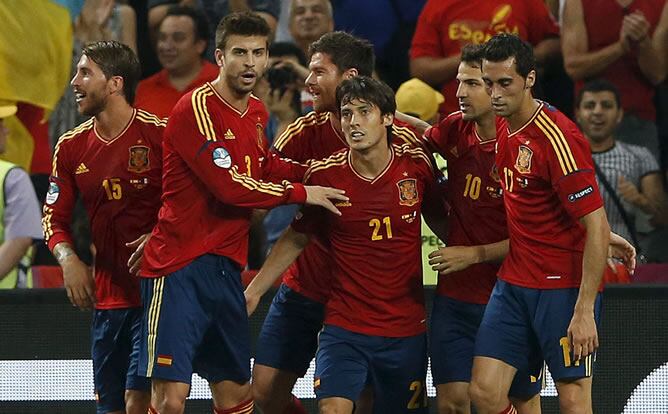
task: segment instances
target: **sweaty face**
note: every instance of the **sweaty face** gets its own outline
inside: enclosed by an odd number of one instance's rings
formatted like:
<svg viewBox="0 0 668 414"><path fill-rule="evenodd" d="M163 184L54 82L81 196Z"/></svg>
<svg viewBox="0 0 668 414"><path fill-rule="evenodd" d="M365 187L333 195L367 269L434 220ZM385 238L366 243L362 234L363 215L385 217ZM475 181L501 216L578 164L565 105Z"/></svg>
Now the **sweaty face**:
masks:
<svg viewBox="0 0 668 414"><path fill-rule="evenodd" d="M531 99L530 93L526 92L531 90L526 79L517 73L514 56L503 61L495 62L483 60L482 76L485 83L486 90L491 98L492 107L495 114L502 117L508 117L518 112L525 98L526 99Z"/></svg>
<svg viewBox="0 0 668 414"><path fill-rule="evenodd" d="M473 66L461 61L458 70L457 78L458 86L456 93L460 109L463 115L463 119L469 121L474 121L485 115L489 114L492 110L490 97L487 93L482 77L481 67Z"/></svg>
<svg viewBox="0 0 668 414"><path fill-rule="evenodd" d="M596 142L601 142L612 136L623 115L621 108L617 104L613 92L607 91L601 91L597 92L584 92L579 106L576 112L578 123L589 140Z"/></svg>
<svg viewBox="0 0 668 414"><path fill-rule="evenodd" d="M311 42L316 40L324 34L333 30L333 19L329 11L328 0L293 0L291 12L290 29L293 38Z"/></svg>
<svg viewBox="0 0 668 414"><path fill-rule="evenodd" d="M196 39L195 25L191 17L185 16L168 16L161 22L157 44L158 58L163 68L170 72L180 73L188 70L198 63L201 55L206 45L205 41Z"/></svg>
<svg viewBox="0 0 668 414"><path fill-rule="evenodd" d="M329 55L319 52L312 55L309 67L310 72L305 82L309 91L313 96L313 105L316 112L336 111L336 87L343 81L343 76L337 67L332 61Z"/></svg>
<svg viewBox="0 0 668 414"><path fill-rule="evenodd" d="M227 38L226 46L224 51L216 49L216 58L218 65L222 67L223 76L228 87L239 96L243 95L250 94L259 78L263 75L267 67L268 58L267 43L267 38L264 36L250 36L232 35Z"/></svg>
<svg viewBox="0 0 668 414"><path fill-rule="evenodd" d="M388 145L386 127L391 125L393 119L392 115L382 115L380 110L376 105L358 99L354 99L349 102L341 106L341 125L346 141L351 149L355 151L362 152L378 147L380 145Z"/></svg>
<svg viewBox="0 0 668 414"><path fill-rule="evenodd" d="M109 85L109 81L104 74L101 69L94 61L84 54L80 59L78 63L76 72L70 83L73 89L79 113L88 116L95 116L105 109L110 94Z"/></svg>

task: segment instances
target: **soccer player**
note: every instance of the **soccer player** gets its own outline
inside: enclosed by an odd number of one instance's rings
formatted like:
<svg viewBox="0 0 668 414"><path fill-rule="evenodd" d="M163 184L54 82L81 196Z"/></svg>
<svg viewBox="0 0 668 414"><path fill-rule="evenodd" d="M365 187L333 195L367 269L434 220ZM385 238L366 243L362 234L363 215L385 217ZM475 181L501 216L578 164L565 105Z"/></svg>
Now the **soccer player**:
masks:
<svg viewBox="0 0 668 414"><path fill-rule="evenodd" d="M263 132L267 117L263 104L250 93L266 68L269 28L262 18L252 13L232 13L222 19L216 32L216 60L221 72L215 82L206 84L183 96L172 111L164 136L164 166L162 204L157 223L145 248L141 272L142 298L144 306L140 355L140 372L152 378L153 408L161 414L181 413L190 388L192 373L196 372L209 381L216 413L245 414L253 410L250 387L250 348L246 309L239 272L246 264L250 215L253 208L267 208L286 203L318 204L338 212L328 198L343 201L348 200L339 190L295 184L286 181L276 184L269 181L272 177L290 177L301 180L305 171L304 165L282 160L266 151L266 142Z"/></svg>
<svg viewBox="0 0 668 414"><path fill-rule="evenodd" d="M515 372L526 370L534 358L546 361L558 389L561 413L591 413L591 379L595 351L598 346L597 325L600 313L599 287L606 260L610 231L596 182L588 143L574 124L551 105L533 99L531 89L537 79L531 47L514 35L498 34L485 45L482 68L484 81L496 115L505 118L507 125L497 138L496 166L503 185L510 246L478 331L470 392L477 411L482 414L516 413L507 397Z"/></svg>
<svg viewBox="0 0 668 414"><path fill-rule="evenodd" d="M368 77L354 77L343 82L337 90L336 99L340 103L342 129L349 147L313 164L307 173L305 183L335 183L349 195L349 201L341 204L342 216L334 216L315 209L306 209L302 218L296 220L276 244L253 284L256 294L261 296L278 276L286 269L314 236L326 242L332 261L332 276L325 281L331 286L323 329L319 334L315 387L321 413L351 413L355 402L369 380L373 386L374 410L389 412L426 412L424 378L426 371L426 325L421 271L420 212L428 208L440 215L442 207L430 158L422 149L390 143L395 108L394 95L389 87Z"/></svg>
<svg viewBox="0 0 668 414"><path fill-rule="evenodd" d="M468 45L463 48L457 75L458 86L456 93L461 110L451 114L435 126L425 131L424 140L429 149L442 155L448 161L448 185L447 200L450 207L446 247L432 253L430 263L444 272L440 274L432 309L430 339L431 371L436 385L439 414L469 413L471 404L468 393L476 334L491 292L494 286L499 265L495 263L484 263L483 259L497 255L493 250L504 250L508 235L501 187L494 164L497 122L482 79L482 45ZM514 403L520 413L540 413L539 393L541 388L540 373L543 363L537 359L529 372L518 374L510 391ZM472 251L478 254L473 265L464 270L452 270L452 257L461 253L462 246L489 245Z"/></svg>
<svg viewBox="0 0 668 414"><path fill-rule="evenodd" d="M330 255L320 240L313 238L302 254L284 276L283 281L272 303L258 339L257 353L253 370L253 387L254 399L266 414L280 414L291 408L291 392L297 379L305 374L317 348L317 336L322 327L324 315L324 306L329 296L329 284ZM324 35L310 46L310 73L305 82L313 98L314 111L294 121L274 142L274 152L298 162L323 159L348 146L343 136L335 96L337 86L343 81L359 75L371 76L374 64L373 46L368 42L344 32L332 32ZM408 128L395 125L391 128L395 137L403 142L418 143L418 138ZM255 307L260 298L252 283L246 291L247 300Z"/></svg>
<svg viewBox="0 0 668 414"><path fill-rule="evenodd" d="M149 113L132 107L135 90L140 74L139 60L128 46L113 41L101 41L86 46L78 63L76 73L71 82L79 113L93 117L60 137L54 153L52 173L44 207L43 228L46 242L63 269L64 286L73 305L83 309L95 308L91 331L94 378L98 413L146 413L149 403L150 380L138 374L138 349L142 313L139 282L131 273L127 263L134 248L143 240L142 235L150 232L157 219L161 187L162 157L162 136L166 122ZM94 254L94 272L75 254L69 225L77 193L81 194L90 222Z"/></svg>

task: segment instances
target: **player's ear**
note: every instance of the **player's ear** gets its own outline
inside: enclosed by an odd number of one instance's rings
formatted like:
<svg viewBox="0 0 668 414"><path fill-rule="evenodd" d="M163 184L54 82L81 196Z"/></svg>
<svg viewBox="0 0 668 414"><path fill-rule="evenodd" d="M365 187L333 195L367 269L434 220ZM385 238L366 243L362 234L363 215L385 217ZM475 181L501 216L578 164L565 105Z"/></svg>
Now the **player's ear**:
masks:
<svg viewBox="0 0 668 414"><path fill-rule="evenodd" d="M351 79L359 75L357 68L349 68L344 72L343 77L345 79Z"/></svg>
<svg viewBox="0 0 668 414"><path fill-rule="evenodd" d="M108 80L110 81L108 84L110 88L110 93L113 94L123 91L124 81L123 77L119 76L113 76Z"/></svg>
<svg viewBox="0 0 668 414"><path fill-rule="evenodd" d="M528 73L528 74L525 80L525 89L530 89L534 86L536 79L536 72L537 71L533 70Z"/></svg>
<svg viewBox="0 0 668 414"><path fill-rule="evenodd" d="M383 115L383 125L387 127L392 125L394 120L394 114L390 113Z"/></svg>
<svg viewBox="0 0 668 414"><path fill-rule="evenodd" d="M218 66L220 67L224 66L224 52L221 50L217 48L216 50L215 48L215 59Z"/></svg>

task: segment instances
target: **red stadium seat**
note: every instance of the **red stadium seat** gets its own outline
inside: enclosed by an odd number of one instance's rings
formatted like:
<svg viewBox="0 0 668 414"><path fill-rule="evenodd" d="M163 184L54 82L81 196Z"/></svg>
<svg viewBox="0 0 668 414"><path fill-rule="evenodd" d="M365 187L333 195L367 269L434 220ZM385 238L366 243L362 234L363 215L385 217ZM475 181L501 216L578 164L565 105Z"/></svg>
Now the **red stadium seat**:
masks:
<svg viewBox="0 0 668 414"><path fill-rule="evenodd" d="M668 283L668 263L647 263L649 264L638 265L633 276L633 283Z"/></svg>
<svg viewBox="0 0 668 414"><path fill-rule="evenodd" d="M63 287L63 274L60 266L32 266L33 286L35 288L59 288Z"/></svg>

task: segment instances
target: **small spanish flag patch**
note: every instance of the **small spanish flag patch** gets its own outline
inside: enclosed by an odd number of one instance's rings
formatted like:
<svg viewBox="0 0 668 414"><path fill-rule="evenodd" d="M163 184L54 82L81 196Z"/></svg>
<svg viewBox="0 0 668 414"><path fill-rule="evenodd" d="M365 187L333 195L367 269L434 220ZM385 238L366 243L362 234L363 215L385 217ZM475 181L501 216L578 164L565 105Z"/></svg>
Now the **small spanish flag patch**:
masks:
<svg viewBox="0 0 668 414"><path fill-rule="evenodd" d="M157 364L161 366L171 366L173 361L173 359L171 356L167 355L158 355L157 358Z"/></svg>
<svg viewBox="0 0 668 414"><path fill-rule="evenodd" d="M314 388L318 388L320 385L320 378L315 378L314 381Z"/></svg>

